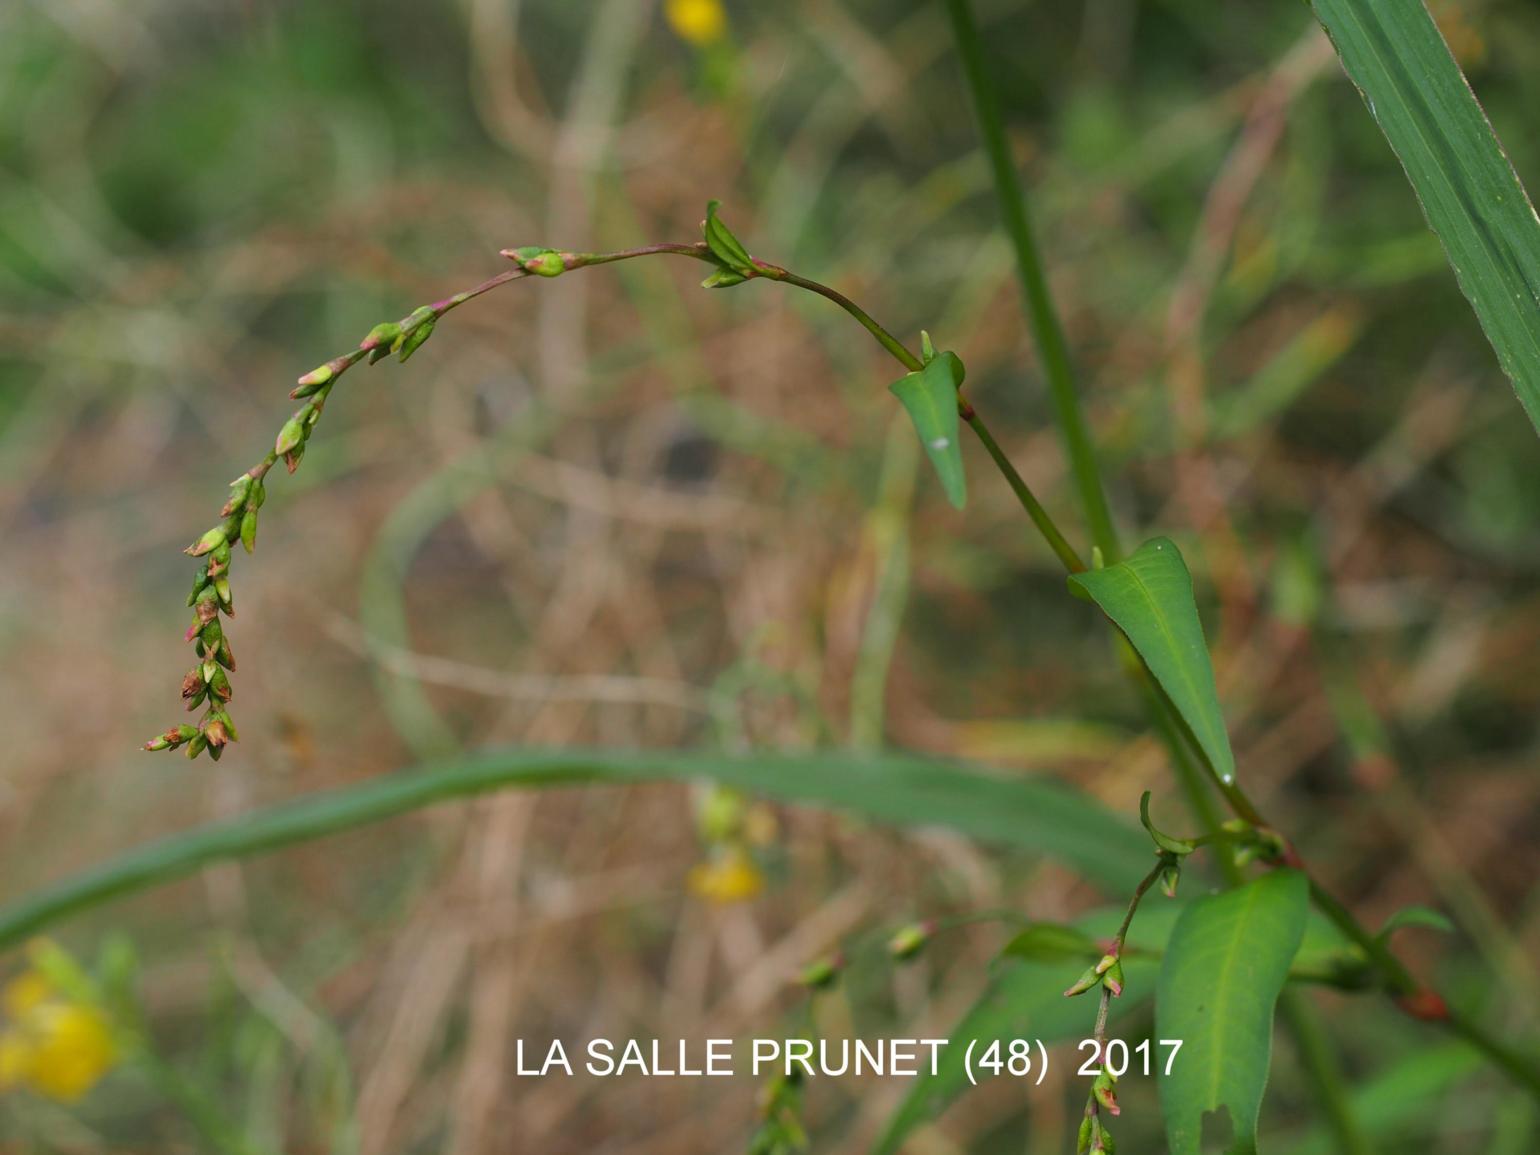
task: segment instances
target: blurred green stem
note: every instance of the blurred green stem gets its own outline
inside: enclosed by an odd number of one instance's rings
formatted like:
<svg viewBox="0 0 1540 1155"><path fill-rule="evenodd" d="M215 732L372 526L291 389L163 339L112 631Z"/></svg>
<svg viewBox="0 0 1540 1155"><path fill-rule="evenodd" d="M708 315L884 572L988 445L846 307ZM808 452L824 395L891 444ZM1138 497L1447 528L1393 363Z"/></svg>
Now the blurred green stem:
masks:
<svg viewBox="0 0 1540 1155"><path fill-rule="evenodd" d="M1109 564L1118 560L1120 552L1093 445L1081 409L1068 348L1029 221L1024 195L1006 141L997 95L983 56L978 26L969 0L946 0L954 36L993 177L1001 214L1013 246L1028 316L1047 381L1059 429L1094 541Z"/></svg>

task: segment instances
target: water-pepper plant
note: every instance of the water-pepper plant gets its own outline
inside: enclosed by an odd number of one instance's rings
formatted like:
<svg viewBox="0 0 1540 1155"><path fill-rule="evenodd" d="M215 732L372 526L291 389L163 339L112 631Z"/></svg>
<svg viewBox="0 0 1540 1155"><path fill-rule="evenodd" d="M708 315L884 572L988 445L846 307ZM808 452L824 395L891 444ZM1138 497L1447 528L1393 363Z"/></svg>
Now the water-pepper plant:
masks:
<svg viewBox="0 0 1540 1155"><path fill-rule="evenodd" d="M454 798L506 788L708 777L738 805L750 793L836 808L895 825L943 825L994 843L1030 847L1059 858L1126 901L1075 923L1015 925L984 994L956 1026L940 1067L917 1079L876 1139L874 1151L893 1152L968 1085L964 1048L1016 1039L1024 1022L1040 1040L1083 1038L1084 1104L1076 1151L1114 1152L1128 1051L1115 1049L1111 1023L1119 1008L1154 1001L1154 1042L1172 1046L1153 1066L1170 1151L1186 1155L1202 1150L1206 1129L1220 1126L1232 1151L1255 1152L1277 1018L1289 1033L1335 1148L1352 1154L1373 1149L1303 984L1390 1000L1405 1015L1473 1047L1523 1094L1540 1100L1540 1068L1533 1043L1503 1039L1402 962L1388 927L1367 928L1253 800L1232 746L1188 566L1175 539L1157 534L1126 550L1110 508L1094 442L1080 406L1071 356L1042 267L969 0L944 0L1021 279L1022 297L1090 539L1076 544L1003 450L968 390L965 357L938 332L902 339L842 292L755 254L710 201L697 238L594 253L533 244L502 250L510 266L477 286L376 325L351 349L299 377L289 396L298 404L259 459L236 477L214 520L185 550L198 562L187 599L190 665L179 692L191 717L152 737L145 749L217 758L240 736L234 715L237 664L231 638L237 557L255 551L271 485L300 468L332 392L361 364L421 356L451 312L515 281L551 279L618 262L653 258L698 261L705 289L808 291L842 310L893 358L892 398L905 411L946 501L965 512L970 488L964 426L1064 571L1066 603L1105 620L1112 655L1142 703L1189 806L1186 818L1153 817L1149 792L1133 804L1144 832L1046 782L998 779L954 764L890 753L719 754L499 751L303 800L155 844L0 910L0 948L14 945L75 911L223 860L272 850ZM1525 411L1540 424L1540 221L1432 20L1420 4L1393 0L1315 0L1314 9L1405 173ZM801 1085L783 1078L767 1086L749 1149L771 1155L805 1146ZM921 955L947 924L915 923L890 935L881 965L902 966ZM832 989L855 958L813 963L802 977L810 993ZM749 895L759 884L743 871L713 875L707 889ZM107 1030L93 1017L92 1078L108 1064ZM736 820L712 836L744 864ZM34 1059L26 1077L41 1085L54 1076ZM1411 911L1404 922L1439 921Z"/></svg>

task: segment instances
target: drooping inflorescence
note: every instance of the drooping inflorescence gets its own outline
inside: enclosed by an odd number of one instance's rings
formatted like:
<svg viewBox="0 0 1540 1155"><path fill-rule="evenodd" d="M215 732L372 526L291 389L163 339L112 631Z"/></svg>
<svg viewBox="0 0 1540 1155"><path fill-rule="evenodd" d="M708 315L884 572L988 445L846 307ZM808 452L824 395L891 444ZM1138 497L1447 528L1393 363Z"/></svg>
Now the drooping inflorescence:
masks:
<svg viewBox="0 0 1540 1155"><path fill-rule="evenodd" d="M197 664L183 678L182 695L189 711L205 707L199 723L174 726L144 744L147 750L184 748L191 759L206 750L217 760L238 734L227 708L233 694L230 677L236 662L222 620L235 614L229 575L235 541L252 553L268 474L281 458L291 474L297 469L331 391L344 372L365 358L372 364L393 353L404 363L430 336L443 314L509 281L534 276L550 278L585 267L649 256L670 255L692 258L713 266L702 287L726 288L757 279L784 282L827 298L852 316L913 375L920 374L933 359L945 359L950 372L933 407L947 408L962 379L961 363L951 353L934 354L927 343L923 362L851 300L829 287L752 256L717 214L719 202L712 200L701 223L702 240L694 243L660 243L605 253L573 252L536 246L502 249L501 254L516 266L474 288L417 309L399 321L377 324L356 348L329 361L301 377L289 396L304 402L282 426L272 448L263 459L231 483L231 494L220 512L221 520L184 552L204 560L187 601L194 617L185 638L194 645ZM955 503L960 503L962 490L960 458L943 463L941 449L956 457L955 420L941 446L917 416L917 427ZM977 418L958 396L958 405L972 424Z"/></svg>
<svg viewBox="0 0 1540 1155"><path fill-rule="evenodd" d="M249 553L254 552L260 510L266 499L266 476L281 459L291 475L298 467L333 386L348 369L367 357L371 365L394 352L403 363L429 339L438 320L448 311L490 289L534 272L522 261L519 268L490 279L476 288L419 308L400 321L377 324L355 350L340 355L299 378L290 398L304 401L279 430L273 447L262 459L232 482L230 494L220 512L221 520L184 551L203 561L186 602L194 614L185 639L193 645L197 664L183 677L181 695L189 712L204 707L199 723L175 725L145 744L145 750L184 749L190 759L206 751L217 761L226 745L239 737L228 708L233 694L230 676L237 664L222 619L234 617L235 607L229 578L235 542Z"/></svg>

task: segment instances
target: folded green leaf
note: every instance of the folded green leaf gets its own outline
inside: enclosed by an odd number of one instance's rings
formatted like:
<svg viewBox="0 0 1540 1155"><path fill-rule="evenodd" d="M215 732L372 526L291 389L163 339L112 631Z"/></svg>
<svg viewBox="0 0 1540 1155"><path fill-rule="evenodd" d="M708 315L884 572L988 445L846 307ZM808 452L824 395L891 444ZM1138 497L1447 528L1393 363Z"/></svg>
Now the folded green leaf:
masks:
<svg viewBox="0 0 1540 1155"><path fill-rule="evenodd" d="M1227 1150L1238 1155L1254 1154L1257 1123L1270 1063L1274 1006L1305 932L1310 891L1304 874L1291 870L1276 870L1234 890L1197 899L1185 908L1174 929L1162 960L1156 994L1156 1037L1184 1041L1167 1073L1159 1072L1159 1089L1171 1155L1197 1155L1203 1145L1204 1115L1226 1111L1232 1138Z"/></svg>
<svg viewBox="0 0 1540 1155"><path fill-rule="evenodd" d="M908 374L890 387L910 416L923 446L937 473L948 499L955 508L962 509L966 501L966 482L961 451L957 390L965 376L962 362L952 352L940 352L921 369Z"/></svg>
<svg viewBox="0 0 1540 1155"><path fill-rule="evenodd" d="M1124 561L1110 567L1071 575L1070 584L1086 592L1125 634L1181 716L1215 771L1227 782L1234 781L1235 763L1216 690L1214 676L1195 602L1191 576L1176 545L1165 537L1149 540Z"/></svg>
<svg viewBox="0 0 1540 1155"><path fill-rule="evenodd" d="M751 255L731 231L716 215L721 201L712 200L708 203L706 217L702 225L704 238L712 254L728 269L746 278L753 275L754 269Z"/></svg>
<svg viewBox="0 0 1540 1155"><path fill-rule="evenodd" d="M1315 13L1332 40L1344 66L1404 168L1428 220L1507 375L1534 425L1540 430L1540 221L1478 102L1423 3L1412 0L1312 0Z"/></svg>
<svg viewBox="0 0 1540 1155"><path fill-rule="evenodd" d="M1455 928L1447 916L1436 910L1423 905L1412 905L1394 912L1387 920L1379 932L1378 937L1382 940L1388 939L1393 932L1401 928L1416 927L1434 930L1447 934L1453 934Z"/></svg>

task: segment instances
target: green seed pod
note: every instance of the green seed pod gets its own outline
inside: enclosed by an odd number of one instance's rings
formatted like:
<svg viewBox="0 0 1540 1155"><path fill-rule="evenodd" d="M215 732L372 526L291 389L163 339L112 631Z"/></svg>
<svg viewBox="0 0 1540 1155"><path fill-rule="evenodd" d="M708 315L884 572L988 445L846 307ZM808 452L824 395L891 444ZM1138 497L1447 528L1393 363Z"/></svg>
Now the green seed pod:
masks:
<svg viewBox="0 0 1540 1155"><path fill-rule="evenodd" d="M1076 1149L1077 1155L1088 1155L1091 1149L1093 1127L1091 1117L1088 1115L1083 1118L1078 1131Z"/></svg>
<svg viewBox="0 0 1540 1155"><path fill-rule="evenodd" d="M236 667L231 647L228 638L222 637L214 655L217 662L228 670L234 671Z"/></svg>
<svg viewBox="0 0 1540 1155"><path fill-rule="evenodd" d="M199 635L199 640L202 645L204 654L216 653L223 636L221 628L217 617L204 624Z"/></svg>
<svg viewBox="0 0 1540 1155"><path fill-rule="evenodd" d="M258 521L258 512L256 508L247 508L243 515L240 530L240 541L248 554L253 553L255 544Z"/></svg>
<svg viewBox="0 0 1540 1155"><path fill-rule="evenodd" d="M233 695L233 690L230 682L224 670L216 665L213 670L213 674L209 681L210 692L221 701L228 702Z"/></svg>
<svg viewBox="0 0 1540 1155"><path fill-rule="evenodd" d="M290 451L284 454L283 457L287 471L292 475L297 469L303 457L306 446L302 441Z"/></svg>
<svg viewBox="0 0 1540 1155"><path fill-rule="evenodd" d="M251 510L259 510L265 502L265 485L259 480L253 488L248 498L247 508Z"/></svg>
<svg viewBox="0 0 1540 1155"><path fill-rule="evenodd" d="M382 322L374 327L358 347L369 352L369 361L371 365L390 353L391 347L401 334L401 324L394 322Z"/></svg>
<svg viewBox="0 0 1540 1155"><path fill-rule="evenodd" d="M196 759L198 755L208 748L208 743L203 733L199 732L187 742L186 755L190 760Z"/></svg>
<svg viewBox="0 0 1540 1155"><path fill-rule="evenodd" d="M232 616L234 612L232 591L228 578L220 577L214 581L214 587L217 594L219 603L227 615Z"/></svg>

